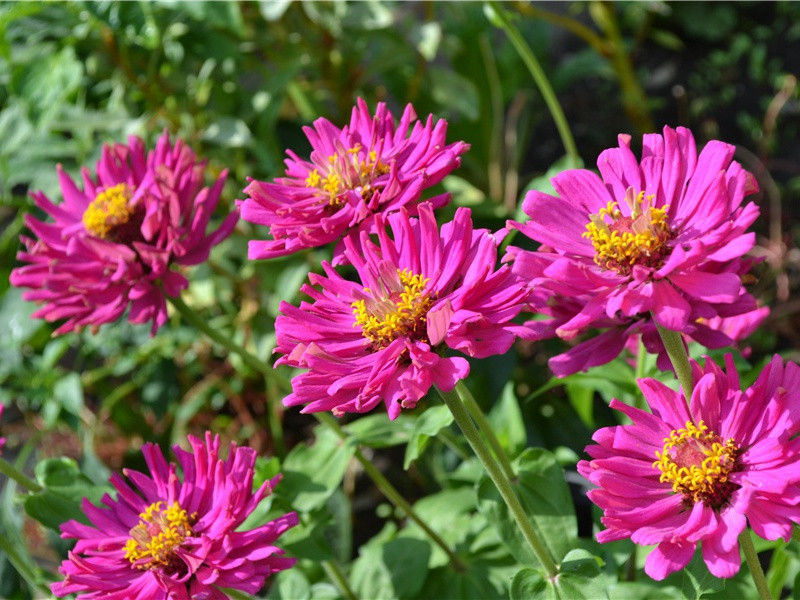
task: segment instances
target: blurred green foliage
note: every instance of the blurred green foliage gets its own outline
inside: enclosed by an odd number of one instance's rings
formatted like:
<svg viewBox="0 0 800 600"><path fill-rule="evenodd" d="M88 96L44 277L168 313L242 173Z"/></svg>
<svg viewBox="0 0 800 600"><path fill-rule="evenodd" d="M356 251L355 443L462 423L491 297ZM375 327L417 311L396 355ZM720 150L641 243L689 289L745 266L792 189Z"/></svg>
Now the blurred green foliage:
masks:
<svg viewBox="0 0 800 600"><path fill-rule="evenodd" d="M0 2L0 403L10 405L1 427L21 468L35 462L44 490L24 503L27 513L52 526L48 501L57 494L71 517L77 515L76 488L97 496L111 469L142 464L136 449L145 439L167 445L209 428L280 458L258 463L262 480L282 469L286 479L259 517L297 507L304 524L286 535L286 547L301 560L298 568L277 575L269 598L337 598L318 561L334 558L347 565L351 585L360 597L529 597L533 594L592 595L601 584L611 598L699 597L709 592L750 591L738 577L720 591L717 580L704 579L702 562L657 588L647 580L617 583L632 550L628 541L601 547L577 530L562 469L571 470L595 428L616 422L606 403L613 397L634 401L633 368L622 358L602 370L555 382L546 369L546 359L564 348L561 342L518 346L506 356L472 363L471 387L523 471L520 482L531 515L556 498L544 527L563 530L582 548L564 557L566 575L555 589L532 569L519 569L519 549L508 533L507 518L445 412L432 400L390 424L384 414L365 415L345 428L433 527L469 561L469 572L452 572L443 553L417 527L388 509L370 483L351 467L353 448L311 427L312 420L293 411L270 411L283 395L234 356L226 356L176 317L153 338L148 327L120 323L53 339L54 326L29 318L33 310L8 283L27 212L36 212L27 192L40 188L57 200L56 162L73 174L97 161L102 144L140 135L152 142L165 127L208 159L212 174L231 169L218 215L231 211L248 177L267 179L280 175L286 147L302 155L309 149L300 127L321 116L343 124L357 96L399 109L411 101L421 117L431 113L449 120L448 138L471 143L462 168L442 182L458 205L472 206L480 225L496 229L518 214L518 201L526 189L548 187L548 177L563 169L563 149L545 107L516 51L487 18L482 3L298 2L263 0L259 2ZM690 126L702 140L718 137L742 147L737 157L757 177L762 188L759 250L767 260L759 271L758 295L776 314L753 339L753 366L776 350L797 358L800 275L800 161L800 4L635 2L609 5L577 2L560 4L504 4L553 83L586 165L621 132L634 132L648 123ZM186 301L216 327L267 361L274 345L273 323L281 300L294 301L305 278L329 252L324 249L269 262L246 261L246 240L265 236L264 230L242 222L206 264L193 269ZM0 598L32 597L16 572L27 569L41 583L59 556L30 541L50 534L23 520L7 483L0 498L0 529L32 550L12 567L0 551ZM795 542L774 550L770 584L776 590L791 586L800 566ZM549 500L534 493L544 479L556 490ZM286 440L269 436L276 424Z"/></svg>

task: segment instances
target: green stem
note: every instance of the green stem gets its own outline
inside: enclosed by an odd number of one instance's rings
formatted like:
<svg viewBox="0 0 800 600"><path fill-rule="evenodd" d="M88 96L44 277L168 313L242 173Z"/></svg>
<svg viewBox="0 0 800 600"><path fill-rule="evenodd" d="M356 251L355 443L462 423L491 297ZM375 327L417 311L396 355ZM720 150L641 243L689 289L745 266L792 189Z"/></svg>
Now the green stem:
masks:
<svg viewBox="0 0 800 600"><path fill-rule="evenodd" d="M558 100L541 66L530 48L517 28L512 24L506 11L496 1L490 1L489 5L494 11L501 27L506 33L531 74L549 110L557 128L567 154L575 165L579 164L580 158L566 118Z"/></svg>
<svg viewBox="0 0 800 600"><path fill-rule="evenodd" d="M279 456L283 456L284 452L283 432L281 427L279 399L280 390L288 388L288 382L282 377L267 363L261 360L243 347L237 344L231 339L212 327L179 297L167 297L170 302L180 315L196 328L222 347L238 355L248 367L264 376L267 387L267 403L269 408L268 425L273 444Z"/></svg>
<svg viewBox="0 0 800 600"><path fill-rule="evenodd" d="M18 550L18 546L10 540L2 533L0 533L0 549L23 580L27 583L31 590L39 590L50 596L50 590L46 584L40 580L42 579L25 560Z"/></svg>
<svg viewBox="0 0 800 600"><path fill-rule="evenodd" d="M17 469L10 463L1 457L0 457L0 472L17 483L28 491L33 493L41 491L43 488L33 480L29 478Z"/></svg>
<svg viewBox="0 0 800 600"><path fill-rule="evenodd" d="M769 591L765 576L757 556L750 532L747 528L739 535L739 542L744 554L754 582L759 594L760 600L773 600Z"/></svg>
<svg viewBox="0 0 800 600"><path fill-rule="evenodd" d="M179 297L168 297L169 301L179 314L193 326L202 332L219 345L228 350L239 355L242 360L248 367L257 372L262 373L269 379L280 378L272 369L268 364L262 361L243 347L237 344L231 339L216 329L213 328Z"/></svg>
<svg viewBox="0 0 800 600"><path fill-rule="evenodd" d="M678 332L666 329L658 325L656 325L681 387L691 414L690 406L693 387L693 380L691 367L687 351L684 345L681 334Z"/></svg>
<svg viewBox="0 0 800 600"><path fill-rule="evenodd" d="M494 452L495 457L503 470L505 477L513 482L516 477L509 458L502 447L490 423L471 393L462 380L459 380L456 385L455 390L461 400L474 421Z"/></svg>
<svg viewBox="0 0 800 600"><path fill-rule="evenodd" d="M438 392L453 415L455 420L475 453L483 464L488 474L494 483L523 535L529 544L539 562L546 572L549 578L555 577L557 573L557 567L539 536L534 529L531 522L514 490L511 482L505 475L502 469L493 457L488 447L484 444L479 432L469 415L459 396L455 391L445 392L437 388Z"/></svg>
<svg viewBox="0 0 800 600"><path fill-rule="evenodd" d="M341 568L337 562L332 560L326 560L321 563L327 575L347 600L357 600L357 597L350 587L346 578Z"/></svg>
<svg viewBox="0 0 800 600"><path fill-rule="evenodd" d="M415 523L445 552L454 568L459 571L466 571L466 566L445 541L434 531L428 525L414 510L410 504L379 470L364 455L360 448L356 447L354 455L366 473L385 497L396 507ZM343 440L347 439L347 434L329 413L313 413L319 422L325 424Z"/></svg>

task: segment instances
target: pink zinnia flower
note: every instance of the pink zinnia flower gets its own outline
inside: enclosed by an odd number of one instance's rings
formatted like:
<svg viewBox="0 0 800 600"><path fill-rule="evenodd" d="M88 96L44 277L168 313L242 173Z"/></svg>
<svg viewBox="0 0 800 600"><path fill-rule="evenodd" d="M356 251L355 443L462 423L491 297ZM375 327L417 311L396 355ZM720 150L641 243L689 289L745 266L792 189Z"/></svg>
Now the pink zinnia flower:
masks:
<svg viewBox="0 0 800 600"><path fill-rule="evenodd" d="M167 463L159 447L148 442L141 448L151 476L134 471L124 471L133 488L118 474L113 474L110 481L117 491L117 500L104 495L102 508L84 499L83 508L93 527L73 520L61 525L63 538L74 538L79 541L59 569L66 579L50 586L56 596L77 593L79 599L155 600L224 599L228 597L218 588L232 588L251 594L258 592L271 574L291 567L297 559L284 557L274 543L281 534L298 523L297 514L293 512L255 528L242 531L241 525L280 480L280 475L264 483L255 493L252 489L256 451L231 443L226 460L221 458L219 437L207 433L204 441L189 435L190 452L174 447L183 475L182 482L178 477L176 464Z"/></svg>
<svg viewBox="0 0 800 600"><path fill-rule="evenodd" d="M447 121L435 121L430 114L425 123L418 121L412 105L407 105L398 125L384 103L378 103L374 118L363 99L359 98L348 125L340 129L324 118L316 120L313 128L305 126L304 131L312 147L310 159L306 161L287 149L286 175L272 183L252 180L244 191L250 197L241 202L242 219L268 227L273 240L249 241L249 259L262 259L287 255L304 248L316 247L338 240L353 230L371 227L376 212L386 213L405 207L413 214L423 191L439 182L462 163L460 157L470 146L461 141L446 145ZM445 193L429 200L436 208L450 200Z"/></svg>
<svg viewBox="0 0 800 600"><path fill-rule="evenodd" d="M742 392L731 354L726 355L726 373L708 358L704 368L693 362L695 386L689 412L683 395L652 379L638 380L652 414L613 400L611 406L627 415L634 424L603 428L592 437L597 444L585 448L593 460L579 462L578 471L599 487L588 492L590 499L604 511L602 522L607 528L596 535L599 542L607 542L630 537L637 544L658 546L646 558L645 573L658 580L687 565L700 541L703 558L712 574L718 577L732 577L741 565L737 536L749 525L757 535L770 540L790 539L793 523L800 523L800 437L800 367L776 356L750 388Z"/></svg>
<svg viewBox="0 0 800 600"><path fill-rule="evenodd" d="M25 222L36 238L21 237L26 249L17 258L29 264L13 270L9 281L16 286L33 288L22 296L43 305L32 315L51 321L67 319L54 333L60 334L85 326L95 327L116 320L130 304L129 320L134 323L152 322L153 334L167 319L165 295L176 296L189 284L184 275L171 269L172 265L189 266L205 261L211 248L227 237L239 219L236 212L230 214L216 231L207 236L206 229L217 204L227 173L223 172L211 188L202 187L205 166L180 139L173 147L165 131L153 151L147 153L141 139L130 136L128 145L105 146L94 177L87 169L83 170L83 191L59 166L58 171L63 202L56 206L41 192L32 193L36 205L52 217L54 222L44 222L28 214Z"/></svg>
<svg viewBox="0 0 800 600"><path fill-rule="evenodd" d="M567 170L552 179L558 198L533 190L526 197L522 208L530 218L525 224L509 223L544 246L535 252L509 248L515 271L532 285L531 309L552 318L529 323L534 340L556 335L568 341L589 330L604 330L600 335L551 360L550 366L559 377L615 358L631 335L644 334L650 340L655 334L654 323L715 348L729 345L755 321L759 322L767 314L744 289L741 280L754 261L741 258L754 246L755 234L746 231L760 212L753 202L742 206L744 196L758 191L754 178L732 159L735 147L718 141L710 141L698 156L690 130L665 127L662 135L644 135L642 158L639 162L630 149L630 136L619 135L619 147L603 151L597 160L600 176L588 170ZM740 317L747 322L740 327L731 321ZM650 345L650 350L662 348L660 342Z"/></svg>
<svg viewBox="0 0 800 600"><path fill-rule="evenodd" d="M504 353L510 347L519 328L510 323L523 307L526 294L523 284L506 265L496 270L498 240L487 230L473 228L469 209L458 208L453 221L438 229L431 204L419 204L419 218L410 218L404 209L386 217L376 215L377 246L364 231L359 239L345 238L344 256L357 272L357 282L344 279L327 263L323 263L324 275L310 274L309 281L320 289L305 284L303 290L314 302L302 302L299 308L283 302L276 322L277 352L284 354L277 362L310 370L293 378L293 392L283 402L288 406L307 404L303 412L332 411L337 416L347 412L367 412L383 401L392 420L405 408L413 408L433 384L448 391L469 373L469 365L464 357L442 355L444 349L451 348L477 358Z"/></svg>

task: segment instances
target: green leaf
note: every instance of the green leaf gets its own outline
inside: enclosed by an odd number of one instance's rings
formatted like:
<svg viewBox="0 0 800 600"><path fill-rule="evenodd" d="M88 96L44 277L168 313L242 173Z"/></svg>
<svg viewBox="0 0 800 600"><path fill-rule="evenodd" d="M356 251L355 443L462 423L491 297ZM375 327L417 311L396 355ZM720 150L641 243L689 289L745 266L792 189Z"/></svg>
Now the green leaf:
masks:
<svg viewBox="0 0 800 600"><path fill-rule="evenodd" d="M45 489L25 497L24 504L25 511L32 517L47 527L58 531L61 524L71 519L89 523L81 507L81 503L84 497L97 504L105 493L106 488L94 485L80 470L76 462L69 458L63 457L44 460L37 464L35 469L36 479Z"/></svg>
<svg viewBox="0 0 800 600"><path fill-rule="evenodd" d="M453 417L448 408L444 405L434 405L426 409L415 421L406 449L404 461L404 469L408 469L411 463L419 457L427 445L431 438L438 434L438 432L447 427L453 422Z"/></svg>
<svg viewBox="0 0 800 600"><path fill-rule="evenodd" d="M514 487L527 514L557 563L576 545L577 525L572 499L564 477L564 473L553 454L543 449L532 448L524 451L514 462L514 470L519 474ZM478 485L478 509L498 530L500 537L505 543L514 557L522 564L537 564L537 559L530 549L516 522L510 514L505 503L488 475L484 475Z"/></svg>
<svg viewBox="0 0 800 600"><path fill-rule="evenodd" d="M511 456L515 456L524 449L527 444L527 436L524 422L514 390L514 383L510 381L505 385L499 399L494 405L489 413L488 418L502 446Z"/></svg>
<svg viewBox="0 0 800 600"><path fill-rule="evenodd" d="M593 408L594 390L574 382L569 382L565 384L565 390L570 403L575 411L587 427L594 427Z"/></svg>
<svg viewBox="0 0 800 600"><path fill-rule="evenodd" d="M547 598L547 583L541 572L534 568L526 567L517 572L512 581L509 593L510 600L531 600L541 598Z"/></svg>
<svg viewBox="0 0 800 600"><path fill-rule="evenodd" d="M313 445L298 444L287 456L283 465L283 480L275 493L285 498L296 510L306 512L322 506L340 484L349 463L354 453L354 446L341 440L336 434L319 426L316 430L317 438Z"/></svg>
<svg viewBox="0 0 800 600"><path fill-rule="evenodd" d="M73 372L67 374L56 383L53 391L54 399L58 405L68 412L80 418L84 406L83 387L79 375Z"/></svg>
<svg viewBox="0 0 800 600"><path fill-rule="evenodd" d="M311 587L307 578L300 569L294 568L282 571L276 575L272 583L268 596L268 600L311 600Z"/></svg>
<svg viewBox="0 0 800 600"><path fill-rule="evenodd" d="M471 563L469 569L465 572L454 571L450 565L437 568L430 571L423 587L417 597L421 598L442 599L467 599L498 600L506 597L505 593L496 587L489 575L488 569L482 564Z"/></svg>
<svg viewBox="0 0 800 600"><path fill-rule="evenodd" d="M363 546L358 559L354 562L351 575L352 584L357 597L377 600L415 598L425 582L431 550L429 542L415 538L397 537L387 542L379 543L370 542Z"/></svg>
<svg viewBox="0 0 800 600"><path fill-rule="evenodd" d="M409 415L403 414L399 415L394 421L390 420L386 412L361 417L343 427L352 437L354 443L362 444L374 448L383 448L402 444L407 442L414 427L415 418Z"/></svg>

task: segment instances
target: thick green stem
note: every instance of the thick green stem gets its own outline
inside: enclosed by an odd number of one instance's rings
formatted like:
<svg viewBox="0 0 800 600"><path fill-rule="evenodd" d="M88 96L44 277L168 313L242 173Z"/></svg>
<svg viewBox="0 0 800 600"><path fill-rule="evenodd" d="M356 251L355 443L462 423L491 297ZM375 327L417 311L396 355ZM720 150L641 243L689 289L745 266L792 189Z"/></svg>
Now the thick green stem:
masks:
<svg viewBox="0 0 800 600"><path fill-rule="evenodd" d="M691 414L691 399L693 388L693 383L692 372L687 351L685 347L680 333L656 325L668 355L672 363L677 378L681 387Z"/></svg>
<svg viewBox="0 0 800 600"><path fill-rule="evenodd" d="M322 566L331 581L335 584L346 600L357 600L357 597L350 587L346 578L338 563L332 560L322 561Z"/></svg>
<svg viewBox="0 0 800 600"><path fill-rule="evenodd" d="M490 423L471 393L462 380L457 382L455 389L456 392L466 407L468 412L491 447L499 464L503 470L505 477L513 481L516 477L509 458L502 447Z"/></svg>
<svg viewBox="0 0 800 600"><path fill-rule="evenodd" d="M481 462L500 493L511 514L544 570L551 579L557 575L557 568L547 549L534 528L513 488L511 481L505 475L503 470L493 457L491 451L484 443L478 430L469 415L459 396L455 391L445 392L437 388L438 392L453 415L456 422Z"/></svg>
<svg viewBox="0 0 800 600"><path fill-rule="evenodd" d="M43 488L38 484L17 469L10 463L1 457L0 457L0 473L1 473L17 483L28 491L33 493L41 491Z"/></svg>
<svg viewBox="0 0 800 600"><path fill-rule="evenodd" d="M364 455L361 449L357 447L354 455L366 473L385 497L396 507L421 528L447 555L453 567L460 571L466 570L466 566L445 541L434 531L428 525L414 510L410 504L379 470ZM318 421L328 426L343 440L347 439L347 434L329 413L313 413Z"/></svg>
<svg viewBox="0 0 800 600"><path fill-rule="evenodd" d="M570 129L565 115L545 73L531 49L519 31L511 22L509 17L504 8L500 6L498 2L490 1L489 5L497 17L500 26L506 33L531 74L552 116L567 154L575 165L580 164L580 158Z"/></svg>
<svg viewBox="0 0 800 600"><path fill-rule="evenodd" d="M761 566L751 537L750 530L746 528L739 536L739 543L744 555L761 600L772 600L764 573Z"/></svg>

